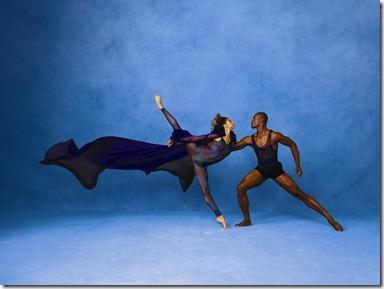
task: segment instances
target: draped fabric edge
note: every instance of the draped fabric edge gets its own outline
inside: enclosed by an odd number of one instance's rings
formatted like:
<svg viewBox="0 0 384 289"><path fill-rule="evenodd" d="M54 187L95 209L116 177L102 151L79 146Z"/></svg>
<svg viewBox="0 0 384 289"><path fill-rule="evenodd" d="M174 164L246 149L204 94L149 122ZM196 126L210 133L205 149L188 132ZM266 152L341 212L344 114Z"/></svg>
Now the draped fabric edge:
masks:
<svg viewBox="0 0 384 289"><path fill-rule="evenodd" d="M152 172L161 171L166 171L178 177L180 185L183 191L187 191L193 181L195 174L191 157L187 152L184 146L180 145L169 148L165 146L117 137L103 137L89 143L78 149L73 139L55 144L48 149L43 160L39 161L40 164L47 165L56 165L64 168L71 172L78 180L84 188L89 189L95 188L99 176L105 169L136 170L141 170L147 175ZM142 155L146 157L149 153L151 159L140 158ZM136 157L133 163L130 159L130 157ZM133 145L135 148L132 152L129 150ZM135 149L137 147L143 147L146 149ZM98 142L98 146L94 145ZM114 154L110 154L113 150ZM101 147L100 142L103 142Z"/></svg>

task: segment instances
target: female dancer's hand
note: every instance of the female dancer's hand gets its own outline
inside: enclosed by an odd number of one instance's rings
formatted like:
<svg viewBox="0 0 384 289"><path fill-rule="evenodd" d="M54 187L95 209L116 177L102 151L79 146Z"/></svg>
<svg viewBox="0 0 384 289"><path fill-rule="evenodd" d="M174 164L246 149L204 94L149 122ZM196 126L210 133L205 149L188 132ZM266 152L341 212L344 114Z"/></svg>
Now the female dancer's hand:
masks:
<svg viewBox="0 0 384 289"><path fill-rule="evenodd" d="M169 139L167 143L166 144L167 147L171 147L174 143L172 139Z"/></svg>
<svg viewBox="0 0 384 289"><path fill-rule="evenodd" d="M164 108L163 103L162 105L161 97L159 95L155 95L155 101L157 106L160 110Z"/></svg>

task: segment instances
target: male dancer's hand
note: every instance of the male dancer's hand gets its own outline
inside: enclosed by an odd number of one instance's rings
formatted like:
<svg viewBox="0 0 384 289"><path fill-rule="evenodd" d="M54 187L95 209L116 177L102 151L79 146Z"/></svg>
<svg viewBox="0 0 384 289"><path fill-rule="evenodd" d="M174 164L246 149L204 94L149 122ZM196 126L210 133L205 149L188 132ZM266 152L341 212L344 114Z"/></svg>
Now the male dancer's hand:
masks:
<svg viewBox="0 0 384 289"><path fill-rule="evenodd" d="M296 167L295 172L296 172L296 176L299 178L300 178L303 172L304 171L300 168L302 167Z"/></svg>

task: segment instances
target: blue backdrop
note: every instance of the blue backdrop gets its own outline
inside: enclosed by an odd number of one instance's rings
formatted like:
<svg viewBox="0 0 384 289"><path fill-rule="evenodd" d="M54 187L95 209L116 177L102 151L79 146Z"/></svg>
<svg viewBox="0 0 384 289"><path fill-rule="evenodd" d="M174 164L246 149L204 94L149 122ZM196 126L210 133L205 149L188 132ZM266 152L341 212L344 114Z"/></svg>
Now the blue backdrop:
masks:
<svg viewBox="0 0 384 289"><path fill-rule="evenodd" d="M166 173L154 173L148 176L139 171L107 170L100 176L98 186L92 191L84 190L70 173L58 167L48 167L38 164L48 147L57 142L73 138L79 146L101 136L114 135L157 143L165 143L172 130L155 106L153 96L157 93L161 94L168 110L176 116L182 127L196 134L208 132L210 120L219 112L233 118L238 138L251 134L250 119L256 111L265 111L270 115L269 127L293 138L300 149L304 174L297 184L315 197L336 216L340 213L361 214L378 213L380 186L379 1L309 1L305 0L285 1L273 0L243 1L149 1L143 0L109 1L3 1L0 6L1 143L0 206L4 209L101 210L121 210L147 212L178 210L207 210L196 182L186 194L182 192L176 178ZM237 211L236 186L245 174L256 166L256 158L249 148L234 153L222 162L209 168L210 182L213 195L222 211ZM250 192L252 210L296 211L310 212L307 208L283 191L271 180L262 186ZM280 157L287 172L294 176L294 163L288 147L280 147Z"/></svg>

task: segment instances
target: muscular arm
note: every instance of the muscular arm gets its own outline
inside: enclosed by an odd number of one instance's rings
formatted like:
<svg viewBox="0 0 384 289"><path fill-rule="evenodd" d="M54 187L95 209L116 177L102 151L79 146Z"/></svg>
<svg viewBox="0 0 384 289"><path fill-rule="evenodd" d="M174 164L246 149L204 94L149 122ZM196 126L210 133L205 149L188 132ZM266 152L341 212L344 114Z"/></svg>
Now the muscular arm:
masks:
<svg viewBox="0 0 384 289"><path fill-rule="evenodd" d="M234 145L231 150L233 151L240 150L244 148L252 143L251 138L250 136L247 136L243 138Z"/></svg>
<svg viewBox="0 0 384 289"><path fill-rule="evenodd" d="M300 156L298 148L295 142L290 138L278 132L274 132L274 137L277 142L290 147L293 158L295 162L296 168L296 174L299 178L301 176L302 172L301 166L300 163Z"/></svg>

